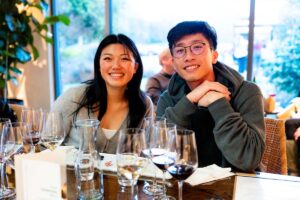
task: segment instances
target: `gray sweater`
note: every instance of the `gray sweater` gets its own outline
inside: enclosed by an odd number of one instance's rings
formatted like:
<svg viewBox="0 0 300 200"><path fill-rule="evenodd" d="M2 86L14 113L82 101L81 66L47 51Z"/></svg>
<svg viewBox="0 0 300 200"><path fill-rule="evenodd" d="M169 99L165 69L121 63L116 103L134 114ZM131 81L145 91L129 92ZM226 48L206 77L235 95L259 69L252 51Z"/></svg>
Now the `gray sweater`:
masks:
<svg viewBox="0 0 300 200"><path fill-rule="evenodd" d="M263 97L259 88L253 83L246 81L234 70L219 62L213 66L215 75L217 81L228 87L231 93L231 99L229 103L225 98L217 100L206 108L197 106L189 101L186 97L190 90L185 81L177 74L172 77L167 91L163 93L158 103L157 110L157 115L166 117L168 121L174 122L179 126L194 130L196 134L196 138L198 153L199 166L206 166L212 164L217 164L224 167L232 167L239 170L246 171L252 171L258 167L262 157L265 147L264 119L263 110Z"/></svg>
<svg viewBox="0 0 300 200"><path fill-rule="evenodd" d="M79 141L80 137L73 125L74 124L73 119L73 112L77 109L78 105L87 86L88 85L82 84L82 85L75 87L69 89L56 100L53 107L53 110L62 112L66 130L66 137L64 141L64 145L73 146L76 148L79 148ZM102 152L115 154L116 152L117 143L119 135L119 129L127 128L128 116L124 120L116 134L109 140L107 140L100 126L97 133L96 144L98 151ZM87 108L82 108L79 112L76 119L97 119L96 114L90 111L89 114ZM144 117L153 116L153 105L151 99L147 96L146 102L147 104L147 109ZM142 120L139 127L143 127L143 120Z"/></svg>

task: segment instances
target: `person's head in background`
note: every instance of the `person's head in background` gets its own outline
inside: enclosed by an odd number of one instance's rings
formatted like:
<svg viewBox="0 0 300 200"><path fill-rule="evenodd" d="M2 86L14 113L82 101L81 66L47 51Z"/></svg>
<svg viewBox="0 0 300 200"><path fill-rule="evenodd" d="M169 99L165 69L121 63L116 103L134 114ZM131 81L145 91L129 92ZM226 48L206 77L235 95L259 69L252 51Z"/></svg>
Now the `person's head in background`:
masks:
<svg viewBox="0 0 300 200"><path fill-rule="evenodd" d="M214 77L213 64L217 64L218 52L216 51L217 47L217 35L214 28L210 26L207 22L201 21L185 21L180 23L179 23L169 31L167 38L169 44L169 48L173 57L174 66L175 70L182 78L186 80L188 85L192 89L203 82L205 80L214 81Z"/></svg>
<svg viewBox="0 0 300 200"><path fill-rule="evenodd" d="M108 98L108 89L119 89L119 91L124 91L124 97L128 100L130 124L129 127L137 127L146 110L145 96L140 89L141 82L143 74L143 66L141 58L135 43L128 37L122 34L112 34L105 37L100 43L97 49L94 59L94 79L87 82L91 84L90 90L87 90L87 95L85 103L89 105L93 105L92 110L97 109L96 105L101 102L99 113L100 120L104 115L106 111Z"/></svg>
<svg viewBox="0 0 300 200"><path fill-rule="evenodd" d="M172 56L169 49L164 49L159 55L159 63L162 67L162 71L167 74L170 75L172 75L174 73L173 60Z"/></svg>

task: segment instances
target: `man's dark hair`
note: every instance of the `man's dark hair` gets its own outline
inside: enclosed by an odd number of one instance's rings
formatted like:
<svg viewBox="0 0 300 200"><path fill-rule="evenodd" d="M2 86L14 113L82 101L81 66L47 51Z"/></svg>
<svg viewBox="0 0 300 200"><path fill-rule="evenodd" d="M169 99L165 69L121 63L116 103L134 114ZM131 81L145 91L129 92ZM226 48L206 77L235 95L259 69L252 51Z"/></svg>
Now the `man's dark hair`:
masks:
<svg viewBox="0 0 300 200"><path fill-rule="evenodd" d="M183 36L199 33L203 34L203 35L209 42L212 49L216 50L217 48L217 35L215 29L206 22L204 21L186 21L179 23L169 31L167 38L167 39L169 43L169 48L172 53L172 47L173 49L175 43L180 40Z"/></svg>

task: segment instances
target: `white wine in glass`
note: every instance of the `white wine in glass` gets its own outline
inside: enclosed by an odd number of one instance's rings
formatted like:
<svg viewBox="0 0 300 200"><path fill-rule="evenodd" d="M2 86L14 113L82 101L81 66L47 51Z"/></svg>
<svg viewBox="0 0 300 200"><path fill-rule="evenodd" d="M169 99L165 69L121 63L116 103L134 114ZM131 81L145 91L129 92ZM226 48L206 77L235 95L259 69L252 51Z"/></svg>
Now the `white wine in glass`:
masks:
<svg viewBox="0 0 300 200"><path fill-rule="evenodd" d="M121 129L120 132L117 148L117 155L116 155L118 179L119 185L124 188L124 187L131 186L131 190L133 194L135 184L140 176L141 170L148 164L148 159L144 157L142 152L147 148L144 129L134 128L128 128L126 129Z"/></svg>
<svg viewBox="0 0 300 200"><path fill-rule="evenodd" d="M41 141L43 145L47 148L51 150L55 150L57 147L61 145L65 137L65 131L63 119L62 114L59 112L50 112L46 114L46 117L43 125L43 129L41 133Z"/></svg>

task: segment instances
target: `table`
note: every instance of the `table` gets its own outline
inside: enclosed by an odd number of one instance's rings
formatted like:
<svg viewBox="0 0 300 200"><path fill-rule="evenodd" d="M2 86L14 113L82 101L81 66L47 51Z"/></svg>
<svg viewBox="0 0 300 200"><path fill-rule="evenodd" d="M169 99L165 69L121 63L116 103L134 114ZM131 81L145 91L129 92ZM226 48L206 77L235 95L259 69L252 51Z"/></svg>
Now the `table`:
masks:
<svg viewBox="0 0 300 200"><path fill-rule="evenodd" d="M226 200L232 199L233 195L234 186L234 182L235 178L233 176L228 178L218 181L207 184L198 185L193 187L185 183L183 187L183 199L193 200L193 199L197 200L206 199L222 199ZM104 200L114 200L119 199L126 200L126 194L121 192L118 184L116 174L109 172L105 172L104 179ZM74 170L69 168L68 167L67 174L67 179L68 191L67 198L72 200L76 198L75 177ZM142 190L145 178L142 177L143 180L138 181L137 188L137 195L139 200L143 200L152 199L152 196L149 196L143 193ZM172 187L167 189L167 194L173 196L177 199L178 195L177 185L177 181L173 179L167 181L171 181Z"/></svg>
<svg viewBox="0 0 300 200"><path fill-rule="evenodd" d="M270 199L275 200L279 200L283 199L288 200L299 199L300 193L300 177L279 175L275 174L263 173L250 174L244 173L236 173L236 175L221 180L199 185L193 187L185 183L183 187L183 200L199 200L220 199L229 200L233 199L237 200L254 199L266 200ZM128 193L122 193L118 184L116 174L112 172L104 172L104 200L115 200L117 199L124 200L130 199L128 197ZM75 174L73 168L67 168L67 200L76 200L77 194L75 182ZM151 199L151 197L143 193L142 189L144 182L147 178L142 176L138 182L137 187L137 195L139 200L144 200ZM168 181L173 185L171 188L167 188L167 194L173 196L177 199L178 195L177 184L176 180L172 179ZM9 177L12 182L14 178L12 173Z"/></svg>

